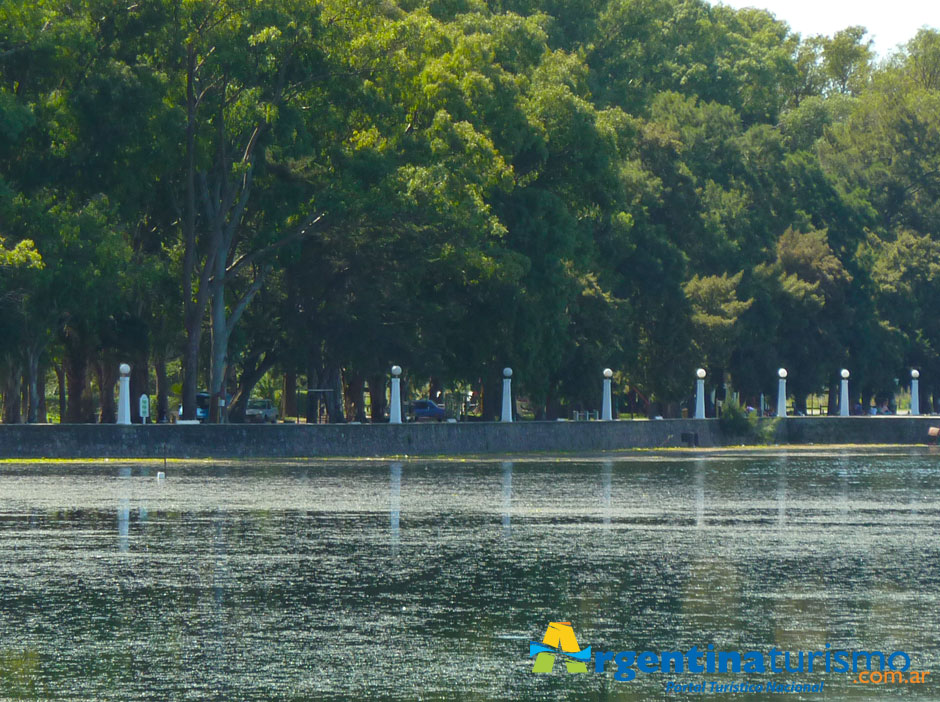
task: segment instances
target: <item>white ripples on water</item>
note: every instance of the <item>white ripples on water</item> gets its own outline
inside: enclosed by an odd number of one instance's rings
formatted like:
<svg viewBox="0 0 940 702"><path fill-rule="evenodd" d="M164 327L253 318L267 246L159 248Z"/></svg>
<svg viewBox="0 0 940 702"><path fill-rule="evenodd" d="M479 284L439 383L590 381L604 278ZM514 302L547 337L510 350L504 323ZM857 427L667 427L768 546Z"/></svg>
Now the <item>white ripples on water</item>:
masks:
<svg viewBox="0 0 940 702"><path fill-rule="evenodd" d="M541 639L548 621L572 621L581 643L597 650L680 650L711 644L722 650L821 650L823 646L909 652L917 669L937 669L940 646L940 468L935 454L822 453L811 455L650 458L597 461L439 462L194 465L170 464L164 481L147 465L0 465L0 699L284 700L365 699L650 699L660 696L665 679L697 682L696 676L650 675L628 684L609 676L532 675L527 643ZM825 685L834 698L870 699L872 690L830 674ZM892 696L937 699L936 684L891 689ZM779 677L781 681L818 682L819 675Z"/></svg>

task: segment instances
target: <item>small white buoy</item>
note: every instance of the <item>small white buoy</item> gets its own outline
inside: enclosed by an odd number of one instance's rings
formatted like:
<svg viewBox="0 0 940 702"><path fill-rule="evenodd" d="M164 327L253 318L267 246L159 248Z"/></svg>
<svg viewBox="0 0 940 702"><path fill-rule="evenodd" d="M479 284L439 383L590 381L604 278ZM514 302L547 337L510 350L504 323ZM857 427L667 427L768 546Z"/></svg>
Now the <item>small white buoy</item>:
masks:
<svg viewBox="0 0 940 702"><path fill-rule="evenodd" d="M166 476L164 471L159 471L156 476L157 480L160 481L164 480Z"/></svg>

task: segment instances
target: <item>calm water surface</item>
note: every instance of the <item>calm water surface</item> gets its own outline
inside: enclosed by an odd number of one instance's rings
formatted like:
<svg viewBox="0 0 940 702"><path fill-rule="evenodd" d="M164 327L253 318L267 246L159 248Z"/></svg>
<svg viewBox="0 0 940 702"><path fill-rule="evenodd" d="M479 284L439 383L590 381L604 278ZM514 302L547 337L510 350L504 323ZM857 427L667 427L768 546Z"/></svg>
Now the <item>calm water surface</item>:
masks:
<svg viewBox="0 0 940 702"><path fill-rule="evenodd" d="M568 675L559 663L552 675L532 675L529 642L541 640L548 621L571 621L581 644L599 650L686 650L694 645L725 650L819 650L825 647L909 652L915 668L940 672L940 455L926 451L903 454L868 452L689 457L634 456L607 460L276 464L168 464L166 480L156 480L157 466L112 463L55 465L0 464L0 699L165 700L661 699L665 680L740 682L744 675L642 675L632 683L617 683L610 674ZM825 699L940 698L940 685L863 687L844 674L752 675L750 681L825 682Z"/></svg>

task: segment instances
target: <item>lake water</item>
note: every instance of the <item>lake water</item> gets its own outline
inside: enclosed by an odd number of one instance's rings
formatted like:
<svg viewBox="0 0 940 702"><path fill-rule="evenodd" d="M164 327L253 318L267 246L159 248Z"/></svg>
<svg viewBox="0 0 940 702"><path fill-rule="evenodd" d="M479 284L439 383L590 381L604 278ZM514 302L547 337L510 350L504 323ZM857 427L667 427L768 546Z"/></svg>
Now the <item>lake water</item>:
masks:
<svg viewBox="0 0 940 702"><path fill-rule="evenodd" d="M725 651L818 651L833 648L907 652L914 670L940 671L940 454L924 452L781 453L738 455L634 455L603 460L336 462L220 465L170 462L163 481L154 477L163 464L0 464L0 699L307 700L520 699L659 700L668 681L825 683L825 695L791 694L782 699L940 698L940 684L869 686L843 674L641 674L632 682L617 682L611 673L568 674L560 659L551 674L533 674L530 641L541 642L549 621L570 621L581 646L603 651L685 651L694 646ZM767 699L764 695L734 694L734 700Z"/></svg>

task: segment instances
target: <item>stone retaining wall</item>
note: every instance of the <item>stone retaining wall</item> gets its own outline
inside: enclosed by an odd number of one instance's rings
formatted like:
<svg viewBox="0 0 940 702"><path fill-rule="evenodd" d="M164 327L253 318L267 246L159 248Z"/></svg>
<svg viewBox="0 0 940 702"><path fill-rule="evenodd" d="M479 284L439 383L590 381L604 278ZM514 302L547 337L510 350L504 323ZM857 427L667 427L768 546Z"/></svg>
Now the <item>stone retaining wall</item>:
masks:
<svg viewBox="0 0 940 702"><path fill-rule="evenodd" d="M298 457L501 454L548 452L585 453L625 449L694 446L708 447L754 443L754 438L723 435L717 420L670 420L601 422L431 423L395 425L286 425L0 425L0 458L179 458ZM874 443L906 445L928 443L928 427L940 425L940 417L807 417L782 420L774 426L778 443L811 444Z"/></svg>

